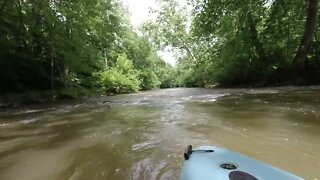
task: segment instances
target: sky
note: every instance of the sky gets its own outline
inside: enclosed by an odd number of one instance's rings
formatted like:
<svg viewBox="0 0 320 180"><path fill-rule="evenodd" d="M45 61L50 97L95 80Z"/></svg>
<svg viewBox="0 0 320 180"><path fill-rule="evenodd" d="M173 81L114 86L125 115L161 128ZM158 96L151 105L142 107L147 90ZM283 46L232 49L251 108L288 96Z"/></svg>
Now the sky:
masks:
<svg viewBox="0 0 320 180"><path fill-rule="evenodd" d="M129 11L131 16L130 17L131 22L134 27L138 27L139 26L144 22L151 19L149 15L149 12L150 8L154 8L157 7L156 0L124 0L124 2L128 5Z"/></svg>
<svg viewBox="0 0 320 180"><path fill-rule="evenodd" d="M139 27L144 22L148 20L152 20L152 18L149 14L150 7L151 8L157 8L157 5L156 0L123 0L124 2L128 7L130 14L130 20L132 24L135 28ZM174 66L176 65L176 61L177 61L173 53L166 51L161 51L157 53L160 57L168 63Z"/></svg>

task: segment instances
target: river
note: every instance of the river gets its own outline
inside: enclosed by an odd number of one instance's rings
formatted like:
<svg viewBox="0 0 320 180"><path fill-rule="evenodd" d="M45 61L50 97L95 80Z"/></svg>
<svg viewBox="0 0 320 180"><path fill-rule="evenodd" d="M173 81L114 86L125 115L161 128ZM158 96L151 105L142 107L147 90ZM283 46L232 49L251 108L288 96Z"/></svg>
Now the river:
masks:
<svg viewBox="0 0 320 180"><path fill-rule="evenodd" d="M25 180L62 179L76 180L99 179L161 180L178 179L183 162L183 152L186 145L191 144L195 146L204 145L213 145L227 148L273 165L307 179L320 179L320 86L311 87L293 87L250 89L172 89L143 92L137 94L95 98L73 102L37 106L25 108L8 110L0 112L0 179L6 180L13 179Z"/></svg>

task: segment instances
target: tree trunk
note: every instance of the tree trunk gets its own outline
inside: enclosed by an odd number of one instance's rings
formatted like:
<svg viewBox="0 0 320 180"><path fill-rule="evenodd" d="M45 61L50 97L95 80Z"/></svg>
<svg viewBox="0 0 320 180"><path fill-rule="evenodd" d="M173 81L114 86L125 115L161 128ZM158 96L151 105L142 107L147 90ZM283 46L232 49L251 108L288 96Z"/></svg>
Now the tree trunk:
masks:
<svg viewBox="0 0 320 180"><path fill-rule="evenodd" d="M314 35L315 30L316 26L317 11L318 5L318 0L310 0L308 14L305 26L305 29L304 33L302 37L301 43L295 57L293 61L293 67L299 70L304 70L306 65L307 55L309 50L310 44Z"/></svg>
<svg viewBox="0 0 320 180"><path fill-rule="evenodd" d="M258 33L257 28L256 29L257 24L254 20L251 13L250 13L247 18L249 19L247 19L249 26L249 35L255 50L255 52L258 56L262 63L266 66L268 65L268 59L267 59L265 50L262 42L260 41Z"/></svg>
<svg viewBox="0 0 320 180"><path fill-rule="evenodd" d="M194 62L197 62L197 60L193 52L189 46L184 40L176 38L177 37L172 37L175 38L179 43L180 41L180 45L181 47L179 48L186 50L188 54L189 53L190 54Z"/></svg>
<svg viewBox="0 0 320 180"><path fill-rule="evenodd" d="M191 56L194 62L197 62L197 60L194 54L187 44L184 42L183 41L183 45L186 50Z"/></svg>

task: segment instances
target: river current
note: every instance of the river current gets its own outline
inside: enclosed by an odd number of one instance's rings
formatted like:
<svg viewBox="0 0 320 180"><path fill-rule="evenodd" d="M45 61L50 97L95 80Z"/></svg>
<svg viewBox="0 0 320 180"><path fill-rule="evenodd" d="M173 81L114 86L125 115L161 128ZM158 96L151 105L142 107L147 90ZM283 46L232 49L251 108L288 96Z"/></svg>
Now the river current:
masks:
<svg viewBox="0 0 320 180"><path fill-rule="evenodd" d="M67 179L72 180L101 179L120 180L124 179L135 180L151 180L156 179L165 180L178 179L183 163L183 150L189 143L195 147L202 145L213 145L226 148L265 162L305 178L315 180L320 178L320 86L312 87L293 87L250 89L173 89L149 91L131 95L95 98L70 102L13 109L0 112L0 179L38 180L49 179Z"/></svg>

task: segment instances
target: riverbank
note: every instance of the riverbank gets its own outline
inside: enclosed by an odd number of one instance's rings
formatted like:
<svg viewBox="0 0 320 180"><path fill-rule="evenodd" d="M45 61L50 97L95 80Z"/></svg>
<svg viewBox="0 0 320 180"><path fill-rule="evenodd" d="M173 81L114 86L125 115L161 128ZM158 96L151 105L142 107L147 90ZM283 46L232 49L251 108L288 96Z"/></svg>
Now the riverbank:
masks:
<svg viewBox="0 0 320 180"><path fill-rule="evenodd" d="M48 90L42 91L28 91L21 93L7 93L0 96L0 110L13 108L17 108L25 106L29 106L45 104L50 104L54 103L56 104L73 101L77 101L85 99L93 99L100 98L103 96L110 96L121 95L119 94L115 94L111 93L107 94L100 90L88 89L80 87L82 88L67 89L57 90L53 92ZM226 86L217 84L213 86L201 87L199 88L210 89L242 89L246 88L255 89L268 88L285 89L289 87L292 89L307 89L309 88L314 89L311 87L319 88L319 85L311 85L297 84L293 85L289 83L285 84L278 84L280 85L275 84L271 85L261 84L248 85L244 84L235 86ZM142 90L138 92L143 92Z"/></svg>
<svg viewBox="0 0 320 180"><path fill-rule="evenodd" d="M98 96L102 95L104 94L100 91L95 90L91 89L81 88L74 88L72 89L64 89L52 91L47 90L41 91L28 91L21 93L6 93L0 96L0 109L11 108L18 107L26 105L43 104L62 101L71 100L82 99L82 98Z"/></svg>

